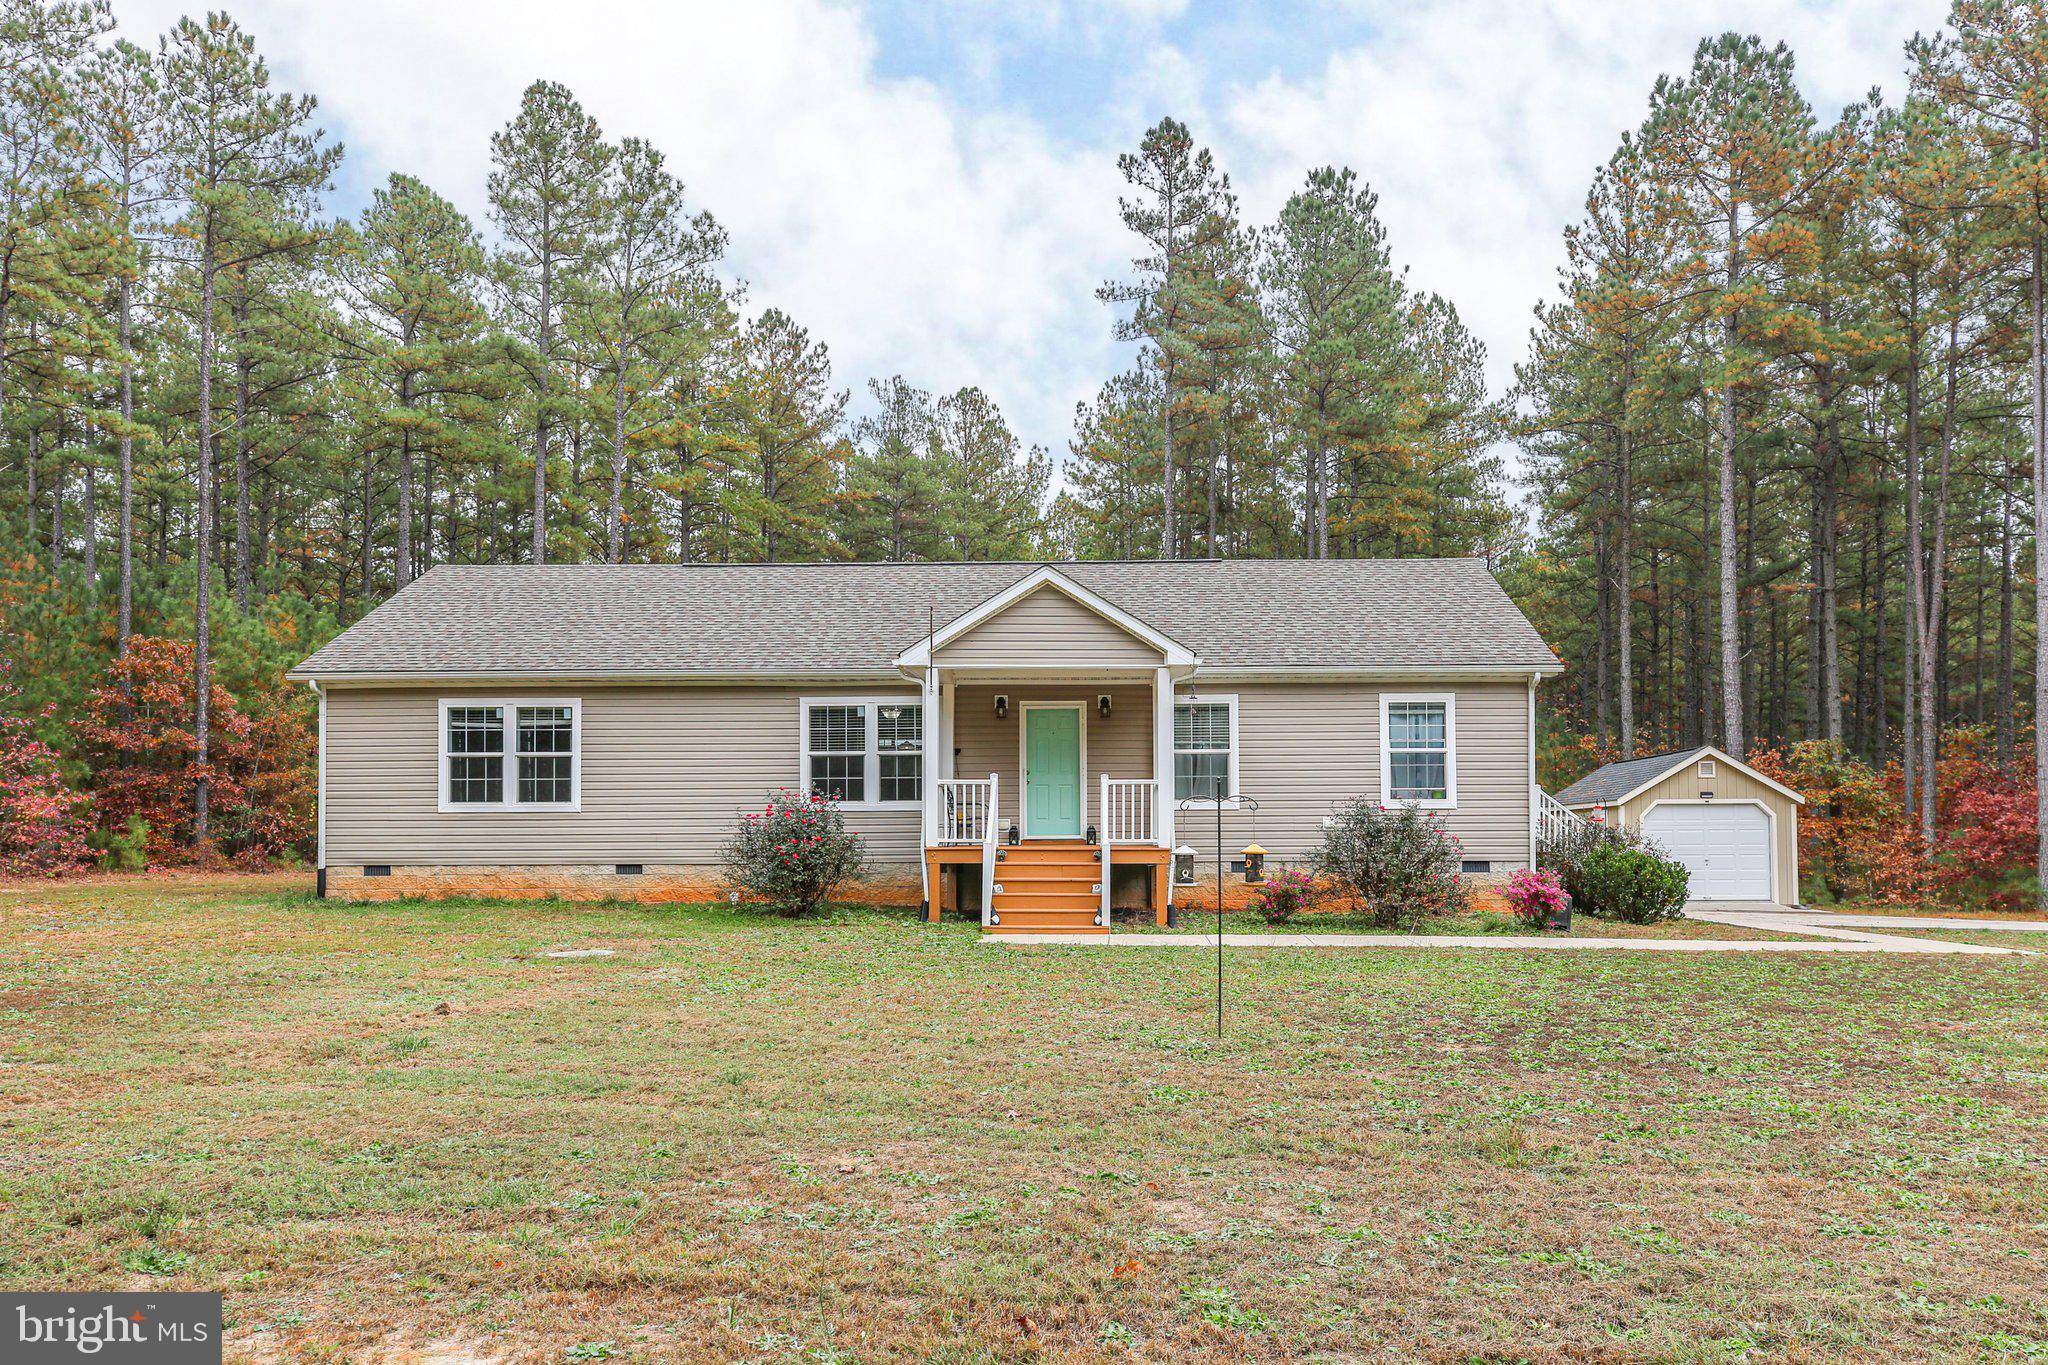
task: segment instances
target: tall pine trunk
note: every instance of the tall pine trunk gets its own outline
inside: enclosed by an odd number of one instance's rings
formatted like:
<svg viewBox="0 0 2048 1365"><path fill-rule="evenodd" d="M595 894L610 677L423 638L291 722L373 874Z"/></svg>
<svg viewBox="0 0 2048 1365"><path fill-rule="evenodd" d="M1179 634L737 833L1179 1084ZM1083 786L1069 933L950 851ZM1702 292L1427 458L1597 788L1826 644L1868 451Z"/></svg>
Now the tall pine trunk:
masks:
<svg viewBox="0 0 2048 1365"><path fill-rule="evenodd" d="M2038 829L2037 858L2038 907L2048 911L2048 736L2043 735L2043 718L2048 716L2048 611L2048 549L2048 355L2044 355L2043 245L2040 214L2036 213L2030 243L2029 318L2030 437L2034 489L2035 629L2035 761Z"/></svg>
<svg viewBox="0 0 2048 1365"><path fill-rule="evenodd" d="M119 356L119 396L121 427L118 439L118 593L117 656L125 656L133 627L133 390L132 285L127 270L121 272L117 290ZM123 686L128 685L123 673Z"/></svg>
<svg viewBox="0 0 2048 1365"><path fill-rule="evenodd" d="M402 431L400 440L395 542L394 591L404 588L412 579L414 562L413 531L414 464L411 444L412 424L409 418ZM401 408L409 412L413 408L411 370L401 373L399 399ZM403 343L410 350L412 339L409 326Z"/></svg>
<svg viewBox="0 0 2048 1365"><path fill-rule="evenodd" d="M248 286L245 274L242 292L236 306L236 384L234 417L235 423L235 512L234 591L237 607L245 613L249 610L251 598L250 475L248 420L254 362L247 352Z"/></svg>
<svg viewBox="0 0 2048 1365"><path fill-rule="evenodd" d="M196 571L194 643L195 729L194 847L203 847L208 837L209 813L210 701L210 595L213 542L212 474L214 335L217 229L209 210L202 235L201 284L198 336L198 406L195 551Z"/></svg>

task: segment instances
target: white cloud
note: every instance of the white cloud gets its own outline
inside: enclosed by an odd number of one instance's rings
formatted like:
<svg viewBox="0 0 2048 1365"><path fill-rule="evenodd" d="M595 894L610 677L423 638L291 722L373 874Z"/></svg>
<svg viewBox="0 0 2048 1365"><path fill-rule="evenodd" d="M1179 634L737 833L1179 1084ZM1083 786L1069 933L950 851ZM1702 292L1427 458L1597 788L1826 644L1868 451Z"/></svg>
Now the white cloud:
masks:
<svg viewBox="0 0 2048 1365"><path fill-rule="evenodd" d="M731 230L733 270L749 282L752 307L780 306L831 346L839 382L858 393L867 378L900 372L926 388L984 385L1027 439L1063 446L1073 404L1114 367L1108 315L1092 291L1128 254L1116 218L1113 156L1060 148L1032 122L1005 114L963 114L927 81L878 77L873 35L857 13L818 1L694 7L522 0L485 6L369 0L326 6L243 0L234 11L270 59L279 84L319 96L323 122L346 137L351 165L380 179L394 169L419 175L484 223L489 136L514 114L523 87L541 77L569 85L610 136L642 135L663 149L697 206L710 209ZM160 0L121 0L123 30L138 40L167 26L177 12Z"/></svg>
<svg viewBox="0 0 2048 1365"><path fill-rule="evenodd" d="M1396 261L1411 266L1414 285L1447 295L1487 345L1492 379L1504 388L1523 352L1533 306L1550 292L1563 256L1561 230L1578 216L1593 172L1643 119L1656 76L1685 71L1701 38L1731 29L1788 42L1797 57L1802 86L1824 120L1877 84L1899 88L1903 42L1916 29L1938 28L1947 7L1941 0L1833 0L1797 7L1758 0L1679 6L1585 0L1544 5L1459 0L1423 6L1371 8L1383 23L1372 44L1333 52L1312 77L1293 81L1270 78L1237 85L1221 95L1221 142L1252 216L1270 216L1314 164L1349 164L1378 191Z"/></svg>

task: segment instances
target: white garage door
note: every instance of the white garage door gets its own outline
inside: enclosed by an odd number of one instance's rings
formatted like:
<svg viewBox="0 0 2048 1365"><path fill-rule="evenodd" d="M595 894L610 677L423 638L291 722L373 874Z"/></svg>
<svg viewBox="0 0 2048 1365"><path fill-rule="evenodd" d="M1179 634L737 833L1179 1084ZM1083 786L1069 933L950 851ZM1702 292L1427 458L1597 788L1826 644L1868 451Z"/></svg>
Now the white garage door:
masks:
<svg viewBox="0 0 2048 1365"><path fill-rule="evenodd" d="M1642 818L1643 831L1690 871L1690 896L1696 900L1733 901L1769 901L1771 894L1770 869L1770 821L1762 807L1746 804L1664 805L1652 809Z"/></svg>

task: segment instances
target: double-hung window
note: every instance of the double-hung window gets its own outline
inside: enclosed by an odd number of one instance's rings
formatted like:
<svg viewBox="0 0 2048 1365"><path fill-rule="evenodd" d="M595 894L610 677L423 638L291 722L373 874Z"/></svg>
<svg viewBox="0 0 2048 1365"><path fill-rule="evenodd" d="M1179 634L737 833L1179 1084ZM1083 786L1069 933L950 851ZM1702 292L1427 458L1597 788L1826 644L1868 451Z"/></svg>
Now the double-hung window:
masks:
<svg viewBox="0 0 2048 1365"><path fill-rule="evenodd" d="M1456 806L1455 699L1447 694L1383 694L1381 701L1381 753L1382 801L1445 809Z"/></svg>
<svg viewBox="0 0 2048 1365"><path fill-rule="evenodd" d="M1237 700L1235 696L1193 696L1177 701L1174 714L1174 781L1176 801L1215 799L1219 790L1226 806L1237 800L1239 794L1237 752Z"/></svg>
<svg viewBox="0 0 2048 1365"><path fill-rule="evenodd" d="M576 811L580 802L580 703L572 699L460 699L444 699L440 705L440 810L445 811Z"/></svg>
<svg viewBox="0 0 2048 1365"><path fill-rule="evenodd" d="M922 704L897 698L809 698L802 702L804 751L802 780L806 789L855 807L913 806L921 802L925 743Z"/></svg>

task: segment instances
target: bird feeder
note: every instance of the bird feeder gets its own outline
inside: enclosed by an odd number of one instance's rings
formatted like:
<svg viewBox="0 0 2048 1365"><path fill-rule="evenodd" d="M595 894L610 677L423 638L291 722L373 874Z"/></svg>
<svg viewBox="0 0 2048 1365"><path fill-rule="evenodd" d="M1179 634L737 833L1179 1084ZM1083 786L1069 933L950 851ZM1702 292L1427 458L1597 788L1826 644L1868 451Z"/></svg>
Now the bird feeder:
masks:
<svg viewBox="0 0 2048 1365"><path fill-rule="evenodd" d="M1261 884L1263 880L1263 864L1268 852L1254 841L1242 850L1244 865L1244 879L1247 884Z"/></svg>
<svg viewBox="0 0 2048 1365"><path fill-rule="evenodd" d="M1181 845L1174 850L1173 855L1174 879L1177 885L1192 886L1195 881L1195 866L1196 850L1189 845Z"/></svg>

